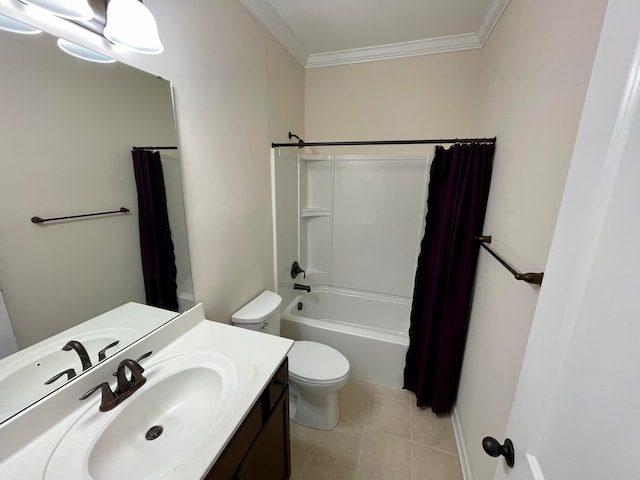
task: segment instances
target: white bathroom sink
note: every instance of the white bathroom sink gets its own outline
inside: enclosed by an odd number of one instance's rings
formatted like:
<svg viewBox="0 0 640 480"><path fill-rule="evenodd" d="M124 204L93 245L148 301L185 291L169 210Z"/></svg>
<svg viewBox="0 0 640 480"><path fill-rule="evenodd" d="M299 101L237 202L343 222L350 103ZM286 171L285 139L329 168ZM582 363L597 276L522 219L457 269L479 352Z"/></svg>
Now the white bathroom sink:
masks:
<svg viewBox="0 0 640 480"><path fill-rule="evenodd" d="M145 370L146 383L128 399L108 412L99 412L99 393L86 413L82 415L62 439L49 459L44 479L87 478L98 480L130 478L158 478L171 475L180 464L187 461L213 436L225 426L239 394L238 370L230 360L220 354L206 352L185 354L165 360ZM253 369L242 368L242 384L250 383ZM147 439L148 432L156 435L161 432L155 439Z"/></svg>

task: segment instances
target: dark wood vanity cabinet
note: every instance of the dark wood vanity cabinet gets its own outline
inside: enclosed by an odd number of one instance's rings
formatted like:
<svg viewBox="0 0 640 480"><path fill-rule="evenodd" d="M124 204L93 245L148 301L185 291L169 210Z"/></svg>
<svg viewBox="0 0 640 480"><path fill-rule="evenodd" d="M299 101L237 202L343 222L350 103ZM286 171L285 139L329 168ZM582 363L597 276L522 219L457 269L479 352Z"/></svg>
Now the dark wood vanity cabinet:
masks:
<svg viewBox="0 0 640 480"><path fill-rule="evenodd" d="M205 480L288 480L290 475L289 399L288 376L288 365L286 357L265 389L212 468L205 477Z"/></svg>

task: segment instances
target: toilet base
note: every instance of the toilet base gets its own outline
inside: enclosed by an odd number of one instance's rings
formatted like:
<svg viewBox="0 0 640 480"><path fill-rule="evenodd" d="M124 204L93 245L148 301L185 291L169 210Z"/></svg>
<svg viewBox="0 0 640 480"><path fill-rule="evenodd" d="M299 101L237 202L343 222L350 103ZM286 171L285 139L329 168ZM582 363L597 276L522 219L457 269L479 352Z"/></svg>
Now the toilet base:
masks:
<svg viewBox="0 0 640 480"><path fill-rule="evenodd" d="M290 386L290 418L293 422L304 426L321 430L333 430L338 423L340 418L340 409L337 391L321 394L313 394L305 392L302 396L291 383Z"/></svg>

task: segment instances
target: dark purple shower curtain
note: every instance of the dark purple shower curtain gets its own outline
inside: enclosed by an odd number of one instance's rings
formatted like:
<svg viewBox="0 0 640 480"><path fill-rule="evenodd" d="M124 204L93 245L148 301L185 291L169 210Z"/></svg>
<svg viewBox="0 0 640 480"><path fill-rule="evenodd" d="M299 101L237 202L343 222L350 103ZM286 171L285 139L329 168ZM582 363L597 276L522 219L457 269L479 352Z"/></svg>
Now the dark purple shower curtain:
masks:
<svg viewBox="0 0 640 480"><path fill-rule="evenodd" d="M457 393L469 320L473 284L479 248L474 238L482 233L489 191L495 144L457 144L448 149L437 147L430 173L425 233L422 241L415 281L409 336L410 340L404 373L404 388L416 392L417 406L430 405L434 413L445 413L451 411Z"/></svg>
<svg viewBox="0 0 640 480"><path fill-rule="evenodd" d="M132 150L135 178L137 187L140 243L146 298L146 304L176 311L178 310L175 257L168 217L165 186L160 153L144 150Z"/></svg>

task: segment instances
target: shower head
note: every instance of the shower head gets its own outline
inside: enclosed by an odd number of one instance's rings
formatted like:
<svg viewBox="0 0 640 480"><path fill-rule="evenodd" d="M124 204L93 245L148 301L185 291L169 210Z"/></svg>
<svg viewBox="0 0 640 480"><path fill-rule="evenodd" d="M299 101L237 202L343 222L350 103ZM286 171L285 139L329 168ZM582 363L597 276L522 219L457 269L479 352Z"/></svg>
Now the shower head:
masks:
<svg viewBox="0 0 640 480"><path fill-rule="evenodd" d="M304 148L304 141L297 135L289 131L288 133L288 137L289 139L296 138L298 141L299 147L297 148Z"/></svg>

